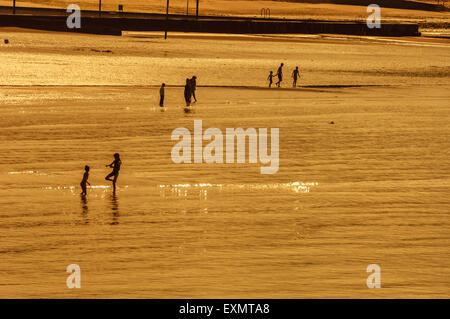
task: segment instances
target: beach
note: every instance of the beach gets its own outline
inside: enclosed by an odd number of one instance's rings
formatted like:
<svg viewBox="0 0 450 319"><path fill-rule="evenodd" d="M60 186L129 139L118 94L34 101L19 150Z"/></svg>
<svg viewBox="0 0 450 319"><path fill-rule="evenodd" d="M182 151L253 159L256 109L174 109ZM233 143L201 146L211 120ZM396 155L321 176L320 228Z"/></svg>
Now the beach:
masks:
<svg viewBox="0 0 450 319"><path fill-rule="evenodd" d="M222 16L263 17L262 9L269 9L266 13L266 17L293 19L305 19L363 21L368 17L367 6L373 2L362 0L353 0L349 2L334 0L304 0L282 1L252 0L199 0L199 14L207 16L215 15ZM439 23L447 23L447 29L449 11L442 11L443 7L436 6L437 2L433 0L422 1L378 0L377 4L382 8L382 16L383 22L393 21ZM101 9L105 12L117 12L119 4L122 4L123 12L142 12L165 13L167 1L163 0L130 0L126 2L119 0L102 1ZM39 7L65 9L74 2L70 0L31 0L17 2L16 7L34 8ZM188 14L192 16L196 14L196 0L170 0L169 13L174 14ZM80 0L76 2L82 10L99 10L99 0ZM12 2L8 0L0 0L0 6L11 6ZM425 9L423 5L431 5ZM446 9L450 4L446 3Z"/></svg>
<svg viewBox="0 0 450 319"><path fill-rule="evenodd" d="M121 37L42 32L17 29L1 29L0 46L0 152L3 156L0 165L0 298L449 298L450 287L449 254L450 234L448 189L450 185L449 139L450 43L445 39L404 38L398 39L323 35L311 36L253 36L170 33L166 42L161 33L126 33ZM258 164L174 164L171 158L171 132L180 126L193 130L194 120L202 119L204 128L280 128L280 161L278 174L262 175ZM198 75L197 103L190 114L183 111L183 83L187 77ZM123 163L115 196L110 184L104 180L114 152L120 152ZM82 273L82 289L66 288L66 266L78 263ZM366 267L371 264L381 265L383 289L368 289ZM285 81L281 89L267 88L268 71L275 71L281 61L285 63ZM81 198L79 185L85 164L91 166L89 196ZM160 83L166 82L166 109L158 107ZM292 88L290 74L297 64L300 70L299 88Z"/></svg>

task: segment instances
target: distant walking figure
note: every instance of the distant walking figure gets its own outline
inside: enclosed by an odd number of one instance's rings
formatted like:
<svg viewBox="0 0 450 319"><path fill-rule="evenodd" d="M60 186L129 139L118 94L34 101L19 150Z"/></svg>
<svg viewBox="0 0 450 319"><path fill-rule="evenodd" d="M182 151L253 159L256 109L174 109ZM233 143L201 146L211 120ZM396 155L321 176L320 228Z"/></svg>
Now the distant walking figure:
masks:
<svg viewBox="0 0 450 319"><path fill-rule="evenodd" d="M160 104L159 102L160 107L164 107L164 103L165 91L165 83L162 83L160 90Z"/></svg>
<svg viewBox="0 0 450 319"><path fill-rule="evenodd" d="M191 102L191 97L192 93L191 88L191 83L190 79L186 79L186 83L184 93L185 100L186 102L186 106L190 106Z"/></svg>
<svg viewBox="0 0 450 319"><path fill-rule="evenodd" d="M191 96L194 98L194 102L197 102L196 96L195 94L197 82L196 84L197 77L195 75L191 78L190 82L191 88L191 94L192 92Z"/></svg>
<svg viewBox="0 0 450 319"><path fill-rule="evenodd" d="M86 184L88 184L90 187L90 183L88 182L89 174L90 167L86 165L85 168L85 170L82 181L81 181L80 185L82 189L81 195L87 195L87 188Z"/></svg>
<svg viewBox="0 0 450 319"><path fill-rule="evenodd" d="M282 79L283 81L283 76L282 69L284 65L284 63L281 63L281 64L278 69L277 72L278 82L276 83L277 87L280 87L281 85Z"/></svg>
<svg viewBox="0 0 450 319"><path fill-rule="evenodd" d="M295 68L292 74L293 80L293 87L295 88L297 85L297 80L299 76L299 70L297 65L296 70Z"/></svg>
<svg viewBox="0 0 450 319"><path fill-rule="evenodd" d="M272 83L273 85L273 80L274 74L273 76L273 71L270 71L269 75L267 79L269 82L269 88L271 88Z"/></svg>
<svg viewBox="0 0 450 319"><path fill-rule="evenodd" d="M115 159L114 160L111 164L105 166L113 168L113 171L105 177L105 180L112 181L113 183L113 191L115 194L116 188L116 184L120 169L122 163L120 159L120 155L117 153L115 153L114 156ZM111 177L114 177L112 180Z"/></svg>

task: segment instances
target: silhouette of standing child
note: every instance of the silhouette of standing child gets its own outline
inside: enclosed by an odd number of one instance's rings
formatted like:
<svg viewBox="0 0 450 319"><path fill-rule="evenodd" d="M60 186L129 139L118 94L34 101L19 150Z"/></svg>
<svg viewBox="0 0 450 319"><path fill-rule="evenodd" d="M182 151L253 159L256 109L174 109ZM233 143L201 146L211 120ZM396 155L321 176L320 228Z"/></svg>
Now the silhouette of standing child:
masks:
<svg viewBox="0 0 450 319"><path fill-rule="evenodd" d="M80 185L82 189L81 195L85 196L86 194L87 196L87 188L86 184L88 184L90 187L90 183L88 182L89 174L90 167L86 165L85 168L85 170L82 181L81 181Z"/></svg>
<svg viewBox="0 0 450 319"><path fill-rule="evenodd" d="M120 155L117 153L115 153L114 156L115 159L114 160L111 164L105 166L113 168L113 171L105 177L105 180L112 181L113 183L113 191L115 194L116 188L116 184L118 177L120 169L122 163L120 159ZM112 180L111 177L114 177Z"/></svg>
<svg viewBox="0 0 450 319"><path fill-rule="evenodd" d="M296 70L295 68L292 74L293 80L293 87L295 88L297 85L297 80L299 76L299 69L297 65Z"/></svg>
<svg viewBox="0 0 450 319"><path fill-rule="evenodd" d="M272 83L273 85L273 80L274 74L273 76L273 71L270 71L269 75L267 79L269 82L269 88L271 88Z"/></svg>

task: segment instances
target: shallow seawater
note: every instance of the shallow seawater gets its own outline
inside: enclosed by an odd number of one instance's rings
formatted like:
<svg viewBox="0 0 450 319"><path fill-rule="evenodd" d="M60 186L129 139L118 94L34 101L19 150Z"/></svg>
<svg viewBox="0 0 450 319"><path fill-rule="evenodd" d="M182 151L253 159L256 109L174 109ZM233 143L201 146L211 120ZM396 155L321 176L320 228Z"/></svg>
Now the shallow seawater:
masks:
<svg viewBox="0 0 450 319"><path fill-rule="evenodd" d="M109 37L52 33L0 32L11 44L0 47L0 189L0 297L127 298L399 298L403 297L448 298L450 294L449 248L450 244L450 190L448 51L447 45L382 43L359 40L351 41L253 38L233 39L222 36L211 39L172 37L166 42L159 38ZM261 164L175 164L171 158L171 131L182 126L193 132L194 120L202 120L203 128L279 128L279 171L272 175L261 175ZM277 67L281 60L286 62L286 75L298 63L302 71L301 89L265 90L268 69ZM198 103L190 114L183 111L183 80L194 73L199 77ZM118 191L113 195L110 183L104 180L115 152L119 152L123 163L118 182ZM66 266L78 263L82 276L82 289L66 288ZM371 264L380 264L382 289L368 289L366 267ZM80 184L85 164L91 167L87 197L80 196ZM167 81L166 108L158 108L158 84Z"/></svg>
<svg viewBox="0 0 450 319"><path fill-rule="evenodd" d="M448 254L449 238L449 207L448 115L445 100L439 90L427 89L428 101L419 98L411 103L407 89L359 88L324 91L283 91L207 88L199 89L199 101L193 113L186 114L178 103L182 88L168 88L168 107L163 111L141 97L156 95L157 89L127 88L125 98L121 98L124 88L61 87L31 88L3 88L3 94L30 97L28 105L3 102L0 111L0 152L2 156L0 167L0 247L1 297L280 297L446 297L449 292ZM261 175L259 164L173 164L170 154L174 142L169 138L173 129L184 126L193 132L193 119L203 119L203 128L252 127L280 127L280 166L277 175ZM119 152L123 162L116 195L105 180L113 152ZM366 267L373 263L381 265L383 289L373 290L366 287ZM78 263L82 272L82 289L72 290L66 288L66 266ZM81 197L79 185L85 165L91 165L89 196ZM370 96L388 93L396 99L370 101ZM68 90L78 98L70 101L54 97L67 95ZM345 103L333 99L337 94L345 99ZM33 90L40 93L30 98Z"/></svg>

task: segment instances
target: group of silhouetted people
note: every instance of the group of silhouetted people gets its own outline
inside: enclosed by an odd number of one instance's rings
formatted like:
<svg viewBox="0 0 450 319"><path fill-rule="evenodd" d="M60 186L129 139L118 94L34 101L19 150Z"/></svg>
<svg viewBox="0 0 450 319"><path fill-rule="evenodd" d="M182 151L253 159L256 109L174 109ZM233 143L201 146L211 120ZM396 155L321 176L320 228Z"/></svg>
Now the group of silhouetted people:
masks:
<svg viewBox="0 0 450 319"><path fill-rule="evenodd" d="M197 82L197 78L195 75L191 78L187 78L185 83L184 90L184 96L185 102L187 107L191 106L191 104L197 102L196 93ZM273 83L273 78L275 77L279 80L274 84L278 87L280 87L283 80L283 71L284 63L281 63L277 70L277 74L276 72L275 76L271 70L267 79L269 82L269 88L271 88ZM297 82L300 76L299 68L298 66L292 71L293 84L293 88L297 87ZM162 83L159 93L160 93L160 101L159 103L160 107L164 107L165 95L165 88L166 84ZM194 99L194 101L191 100Z"/></svg>
<svg viewBox="0 0 450 319"><path fill-rule="evenodd" d="M120 155L116 152L114 155L114 161L110 164L106 165L106 167L114 168L113 169L113 171L105 177L105 180L112 181L113 183L113 191L115 194L116 190L116 184L119 174L120 168L122 163L120 159ZM81 195L85 196L86 194L87 196L87 185L92 185L88 182L90 167L86 165L85 167L85 171L83 177L83 178L80 184L82 190Z"/></svg>
<svg viewBox="0 0 450 319"><path fill-rule="evenodd" d="M184 95L186 103L186 106L190 106L192 102L192 98L194 98L194 103L197 102L196 96L195 93L197 84L196 81L197 77L195 76L194 75L191 79L187 78L186 81L186 83L184 91Z"/></svg>
<svg viewBox="0 0 450 319"><path fill-rule="evenodd" d="M184 89L184 95L186 106L190 106L192 103L192 98L194 99L194 103L198 101L195 94L197 83L197 77L194 75L191 79L187 78L186 83ZM113 192L115 193L116 189L116 185L119 174L120 168L122 163L120 159L120 155L117 153L114 154L114 161L110 164L105 166L113 169L113 171L105 177L105 180L111 181L113 184ZM271 70L268 79L269 83L269 87L271 87L273 83L273 78L277 76L278 80L275 86L280 87L283 80L283 69L284 63L281 63L275 76ZM82 191L81 195L87 195L87 186L91 184L88 182L90 167L86 165L84 174L82 180L80 184ZM297 81L300 75L298 65L292 72L293 83L293 87L297 87ZM162 83L160 90L160 101L159 105L164 108L165 88L165 83Z"/></svg>
<svg viewBox="0 0 450 319"><path fill-rule="evenodd" d="M273 82L273 78L276 77L278 78L278 81L275 83L277 87L281 87L281 83L283 80L283 69L284 63L281 63L277 70L277 72L274 76L273 71L270 71L269 75L267 80L269 81L269 88L272 86ZM300 75L298 66L293 70L292 74L293 82L293 87L296 87L297 85L297 81Z"/></svg>
<svg viewBox="0 0 450 319"><path fill-rule="evenodd" d="M193 77L189 79L189 78L186 79L186 83L184 89L184 96L186 104L186 106L190 106L192 103L192 98L194 99L194 103L197 102L196 93L195 95L197 84L197 77L194 75ZM162 84L160 88L160 104L159 102L160 107L164 107L165 89L165 83L162 83Z"/></svg>

